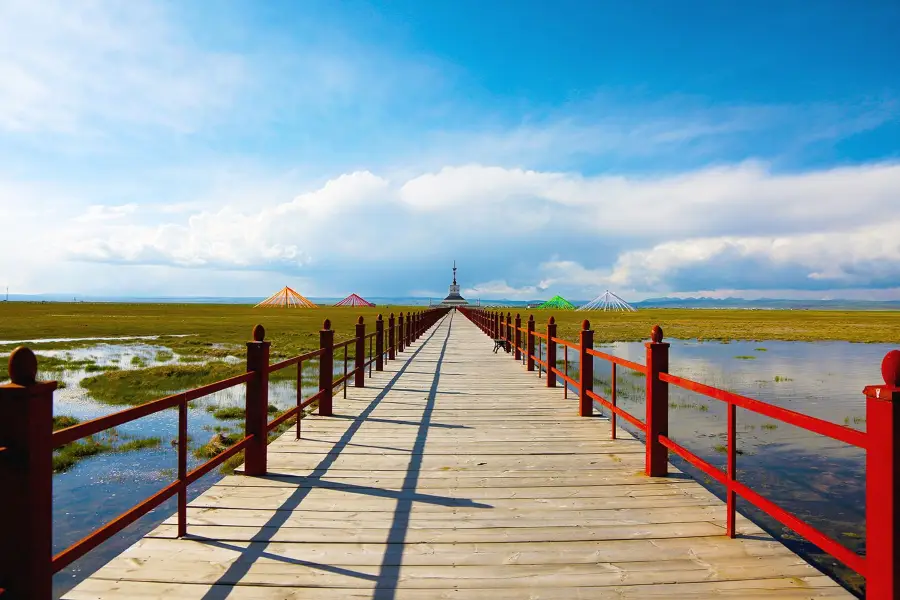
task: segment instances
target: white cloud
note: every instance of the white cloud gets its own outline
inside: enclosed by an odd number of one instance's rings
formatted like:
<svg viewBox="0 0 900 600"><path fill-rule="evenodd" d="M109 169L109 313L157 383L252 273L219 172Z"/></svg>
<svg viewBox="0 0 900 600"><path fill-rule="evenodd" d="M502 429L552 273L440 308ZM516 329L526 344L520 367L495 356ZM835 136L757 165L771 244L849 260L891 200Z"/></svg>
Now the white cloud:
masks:
<svg viewBox="0 0 900 600"><path fill-rule="evenodd" d="M74 221L80 222L103 221L122 218L133 213L137 210L137 205L132 203L118 206L96 205L90 205L85 213L75 218Z"/></svg>
<svg viewBox="0 0 900 600"><path fill-rule="evenodd" d="M538 292L559 288L590 295L605 289L663 290L708 289L718 277L722 286L833 287L886 287L900 279L900 221L884 221L882 215L891 214L900 190L900 165L887 164L784 175L769 173L758 163L655 178L589 177L473 165L446 169L395 182L365 171L343 175L285 202L274 195L252 211L252 189L242 203L149 227L116 219L84 224L79 236L67 245L73 258L102 262L259 270L300 269L322 264L401 265L455 253L487 259L495 272L513 269L522 257L541 267L521 270L511 285L508 278L486 281L467 290L473 296L533 297ZM573 243L583 251L604 244L613 250L587 264Z"/></svg>

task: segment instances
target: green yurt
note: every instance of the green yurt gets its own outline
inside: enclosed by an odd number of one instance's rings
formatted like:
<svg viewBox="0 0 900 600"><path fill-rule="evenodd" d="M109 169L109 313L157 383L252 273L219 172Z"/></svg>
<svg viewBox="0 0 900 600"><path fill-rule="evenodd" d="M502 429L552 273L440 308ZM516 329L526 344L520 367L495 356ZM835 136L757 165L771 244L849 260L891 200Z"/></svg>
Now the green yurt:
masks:
<svg viewBox="0 0 900 600"><path fill-rule="evenodd" d="M561 296L557 295L537 307L540 309L573 310L575 310L575 306Z"/></svg>

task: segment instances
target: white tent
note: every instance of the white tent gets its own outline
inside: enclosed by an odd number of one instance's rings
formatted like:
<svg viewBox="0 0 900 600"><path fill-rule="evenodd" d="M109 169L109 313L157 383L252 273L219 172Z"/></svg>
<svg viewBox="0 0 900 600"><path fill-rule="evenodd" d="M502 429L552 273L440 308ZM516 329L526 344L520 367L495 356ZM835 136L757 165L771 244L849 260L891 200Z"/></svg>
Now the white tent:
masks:
<svg viewBox="0 0 900 600"><path fill-rule="evenodd" d="M608 290L587 304L577 310L596 310L611 311L634 312L638 310L615 294Z"/></svg>

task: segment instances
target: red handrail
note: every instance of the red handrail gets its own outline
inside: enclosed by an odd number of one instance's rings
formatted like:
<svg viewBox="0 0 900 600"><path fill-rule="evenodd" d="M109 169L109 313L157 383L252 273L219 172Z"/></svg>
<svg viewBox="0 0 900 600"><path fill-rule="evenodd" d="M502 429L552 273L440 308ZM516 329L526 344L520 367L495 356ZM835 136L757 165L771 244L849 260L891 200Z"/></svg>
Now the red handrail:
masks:
<svg viewBox="0 0 900 600"><path fill-rule="evenodd" d="M864 577L867 583L866 598L900 597L900 549L895 546L900 533L899 497L895 497L895 489L900 482L900 381L900 350L889 351L881 365L886 386L868 386L864 391L867 398L867 431L863 432L668 373L668 344L662 343L662 328L654 327L647 347L647 364L643 365L593 349L593 333L587 320L583 322L580 344L555 337L555 320L551 317L545 334L534 331L534 318L530 317L526 328L516 327L526 335L523 348L518 348L531 371L534 364L546 369L548 387L554 387L557 375L566 382L566 395L570 384L578 391L582 416L590 416L592 407L584 399L595 401L610 412L613 440L616 434L616 417L620 416L646 434L647 474L651 476L667 475L667 454L672 452L725 486L727 510L726 534L733 537L735 533L736 496L739 496L818 546ZM866 556L862 557L737 480L736 461L736 407L742 408L866 450L867 464L866 491ZM668 385L672 385L722 401L727 405L728 464L725 472L668 438ZM647 375L646 417L643 421L615 404L617 365ZM593 391L592 364L586 357L596 357L612 363L612 397L609 401ZM574 349L580 353L578 382L553 365L556 344ZM463 314L491 336L499 319L479 309L460 308ZM548 360L542 360L539 343L535 354L535 339L547 340Z"/></svg>
<svg viewBox="0 0 900 600"><path fill-rule="evenodd" d="M421 312L411 312L396 345L393 317L388 328L390 343L385 345L383 321L379 315L375 332L365 336L363 318L359 319L356 337L335 345L328 319L320 335L320 348L276 363L269 363L269 342L264 341L265 331L259 324L253 329L253 341L248 343L248 372L52 432L52 397L56 382L34 382L38 362L29 348L17 348L10 356L10 384L0 385L0 408L14 406L22 408L15 412L0 413L0 459L5 462L0 488L13 492L0 495L0 554L0 593L18 598L48 598L52 576L173 496L178 496L177 522L179 537L186 534L187 486L241 451L245 451L245 475L264 475L266 471L266 446L268 433L291 418L300 417L303 409L318 401L321 414L329 414L334 387L347 378L335 380L331 369L334 351L358 341L355 368L348 374L365 373L366 366L384 370L371 346L376 343L378 358L394 359L394 352L422 335L450 309L436 308ZM178 475L176 480L114 518L80 540L52 556L49 549L52 512L52 451L56 448L116 426L177 406L178 411ZM220 453L192 470L187 471L187 404L192 400L246 383L246 436ZM295 364L297 368L297 404L271 421L267 419L269 374ZM302 372L303 362L314 358L329 366L324 371L320 368L320 390L303 400ZM370 340L369 361L365 362L365 339ZM13 400L25 396L31 401L23 403ZM297 435L299 439L301 421L297 420ZM5 466L20 461L10 469ZM327 399L327 412L322 410Z"/></svg>

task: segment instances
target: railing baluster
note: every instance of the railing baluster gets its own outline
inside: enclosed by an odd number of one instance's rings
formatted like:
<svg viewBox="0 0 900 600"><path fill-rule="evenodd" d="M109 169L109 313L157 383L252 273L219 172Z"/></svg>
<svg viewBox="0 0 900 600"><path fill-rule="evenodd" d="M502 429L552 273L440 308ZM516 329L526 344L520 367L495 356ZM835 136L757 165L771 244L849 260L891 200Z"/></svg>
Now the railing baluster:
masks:
<svg viewBox="0 0 900 600"><path fill-rule="evenodd" d="M348 345L344 343L343 350L344 348L343 371L343 398L347 398L348 361Z"/></svg>
<svg viewBox="0 0 900 600"><path fill-rule="evenodd" d="M645 343L646 351L647 374L646 379L646 458L645 469L648 476L658 477L667 475L668 469L668 449L658 441L660 435L668 436L668 383L659 379L659 373L668 373L668 352L669 344L662 342L664 332L658 325L653 327L651 334L651 342Z"/></svg>
<svg viewBox="0 0 900 600"><path fill-rule="evenodd" d="M177 457L178 479L180 483L177 496L177 534L179 538L186 536L187 532L187 516L186 512L187 502L187 485L186 481L187 471L187 437L188 425L187 427L188 408L186 400L182 400L179 405L178 418L178 455Z"/></svg>
<svg viewBox="0 0 900 600"><path fill-rule="evenodd" d="M366 329L363 316L359 316L355 330L356 337L355 348L354 385L354 387L365 387L365 333Z"/></svg>
<svg viewBox="0 0 900 600"><path fill-rule="evenodd" d="M736 481L736 408L734 404L729 402L727 406L727 476L730 481ZM726 533L730 538L735 538L735 492L730 488L726 490L726 508L727 512Z"/></svg>
<svg viewBox="0 0 900 600"><path fill-rule="evenodd" d="M299 361L297 364L297 385L296 404L298 408L297 412L295 440L301 439L301 427L302 413L300 407L303 400L302 376L303 366L303 361Z"/></svg>
<svg viewBox="0 0 900 600"><path fill-rule="evenodd" d="M247 436L252 434L253 438L248 444L245 450L245 474L252 476L266 475L267 467L268 374L270 342L264 341L265 331L262 325L256 325L252 331L253 341L247 343L247 372L255 372L255 377L246 383L245 418L245 429Z"/></svg>
<svg viewBox="0 0 900 600"><path fill-rule="evenodd" d="M557 333L557 327L554 316L551 316L548 321L547 328L547 354L546 358L547 368L547 374L546 383L547 387L556 387L556 376L554 370L556 362L556 344L554 340Z"/></svg>
<svg viewBox="0 0 900 600"><path fill-rule="evenodd" d="M331 416L333 413L333 382L334 358L333 354L334 338L334 332L331 328L331 323L329 319L325 319L322 330L320 330L320 348L322 352L319 357L320 372L319 373L319 388L321 395L318 404L318 414L321 416Z"/></svg>
<svg viewBox="0 0 900 600"><path fill-rule="evenodd" d="M615 362L611 362L611 399L610 401L613 407L617 407L617 366ZM617 418L618 416L615 411L611 411L611 439L613 440L617 439L616 429L617 431Z"/></svg>
<svg viewBox="0 0 900 600"><path fill-rule="evenodd" d="M29 600L45 600L52 597L52 453L52 419L53 393L57 386L57 382L36 382L37 360L30 348L18 347L9 356L9 375L11 383L0 385L0 446L6 447L2 461L2 492L0 498L0 574L5 597Z"/></svg>
<svg viewBox="0 0 900 600"><path fill-rule="evenodd" d="M580 406L579 415L585 417L593 415L593 401L588 392L593 391L593 356L587 352L593 348L593 332L590 328L590 321L584 320L582 324L582 329L580 333L579 346L579 394Z"/></svg>
<svg viewBox="0 0 900 600"><path fill-rule="evenodd" d="M568 377L569 373L568 372L568 349L569 349L567 345L563 345L564 349L564 369L565 377ZM569 389L568 381L563 377L564 391L564 399L567 399L568 387Z"/></svg>

